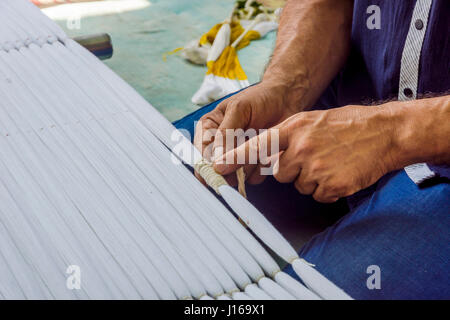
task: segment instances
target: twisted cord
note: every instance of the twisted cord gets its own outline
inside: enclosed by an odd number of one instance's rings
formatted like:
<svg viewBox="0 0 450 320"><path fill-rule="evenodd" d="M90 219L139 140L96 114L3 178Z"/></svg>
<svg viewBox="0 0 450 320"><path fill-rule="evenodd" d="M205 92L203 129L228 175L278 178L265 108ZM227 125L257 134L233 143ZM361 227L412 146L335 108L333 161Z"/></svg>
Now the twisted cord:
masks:
<svg viewBox="0 0 450 320"><path fill-rule="evenodd" d="M215 192L220 195L219 188L223 185L228 185L228 184L224 178L219 174L215 172L211 163L204 159L202 159L193 166L195 170Z"/></svg>

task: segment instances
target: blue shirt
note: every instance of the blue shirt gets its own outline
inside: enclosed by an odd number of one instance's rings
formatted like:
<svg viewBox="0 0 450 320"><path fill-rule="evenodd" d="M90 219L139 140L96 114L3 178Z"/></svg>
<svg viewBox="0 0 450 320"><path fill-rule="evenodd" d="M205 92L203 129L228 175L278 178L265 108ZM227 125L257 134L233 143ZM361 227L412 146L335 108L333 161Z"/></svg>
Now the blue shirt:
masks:
<svg viewBox="0 0 450 320"><path fill-rule="evenodd" d="M376 102L391 99L405 100L418 98L422 95L430 93L442 95L450 94L450 0L404 0L400 1L382 0L354 0L353 23L351 37L351 51L347 64L333 83L326 95L328 99L328 105L335 103L339 106L351 104L360 104L365 101ZM415 180L418 184L425 182L427 178L438 177L450 178L450 166L437 166L428 164L428 175ZM379 16L373 9L374 4L378 8ZM417 62L413 63L415 55ZM407 174L414 180L411 174ZM367 10L371 6L372 10Z"/></svg>

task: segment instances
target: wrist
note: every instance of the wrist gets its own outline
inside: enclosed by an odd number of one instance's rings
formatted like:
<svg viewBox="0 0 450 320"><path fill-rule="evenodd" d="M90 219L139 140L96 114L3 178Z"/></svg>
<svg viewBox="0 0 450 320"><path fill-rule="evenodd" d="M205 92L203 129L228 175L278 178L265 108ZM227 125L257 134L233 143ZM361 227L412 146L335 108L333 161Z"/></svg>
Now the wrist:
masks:
<svg viewBox="0 0 450 320"><path fill-rule="evenodd" d="M391 133L392 156L394 166L393 170L402 168L415 163L426 162L440 163L445 157L445 151L448 147L448 133L442 131L442 124L445 123L445 116L441 113L445 112L444 107L439 102L435 103L428 99L403 102L396 101L385 104L383 108L389 118Z"/></svg>
<svg viewBox="0 0 450 320"><path fill-rule="evenodd" d="M385 164L388 172L400 169L407 165L408 157L405 148L404 141L406 136L408 135L405 124L405 116L403 108L400 108L394 104L390 103L388 103L375 107L380 109L384 125L385 130L385 134L388 138L388 147L384 155Z"/></svg>
<svg viewBox="0 0 450 320"><path fill-rule="evenodd" d="M305 109L313 104L313 101L309 101L308 97L309 85L306 81L295 83L278 77L265 75L262 80L261 83L262 86L269 89L272 92L282 97L283 105L282 107L287 111L291 113L297 113L305 110Z"/></svg>

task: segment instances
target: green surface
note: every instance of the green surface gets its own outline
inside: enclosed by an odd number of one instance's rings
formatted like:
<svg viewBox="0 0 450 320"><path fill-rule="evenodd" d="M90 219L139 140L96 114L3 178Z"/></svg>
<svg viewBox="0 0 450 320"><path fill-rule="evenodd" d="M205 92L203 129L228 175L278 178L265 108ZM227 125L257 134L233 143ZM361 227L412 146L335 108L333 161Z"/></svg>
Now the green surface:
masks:
<svg viewBox="0 0 450 320"><path fill-rule="evenodd" d="M66 21L57 21L70 36L75 36L105 32L111 35L114 49L114 54L113 58L104 62L132 86L146 99L171 121L175 120L197 109L190 101L192 96L200 85L206 71L205 67L193 65L176 56L169 56L166 63L162 58L164 53L181 46L193 39L198 38L215 24L223 20L230 12L233 5L233 0L150 0L151 5L143 9L111 15L105 15L81 18L81 28L77 30L67 30ZM239 57L251 83L258 82L272 50L276 32L272 32L264 39L255 41L248 47L239 52Z"/></svg>

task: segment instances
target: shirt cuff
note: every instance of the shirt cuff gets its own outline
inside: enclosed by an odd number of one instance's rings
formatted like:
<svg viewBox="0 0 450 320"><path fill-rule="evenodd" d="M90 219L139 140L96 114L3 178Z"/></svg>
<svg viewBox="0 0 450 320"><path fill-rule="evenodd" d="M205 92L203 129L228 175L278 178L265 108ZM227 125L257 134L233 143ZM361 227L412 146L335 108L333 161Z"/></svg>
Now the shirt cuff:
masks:
<svg viewBox="0 0 450 320"><path fill-rule="evenodd" d="M445 165L429 165L425 163L418 163L405 167L405 171L411 180L417 185L421 188L423 188L443 182L448 182L450 178L450 167Z"/></svg>

